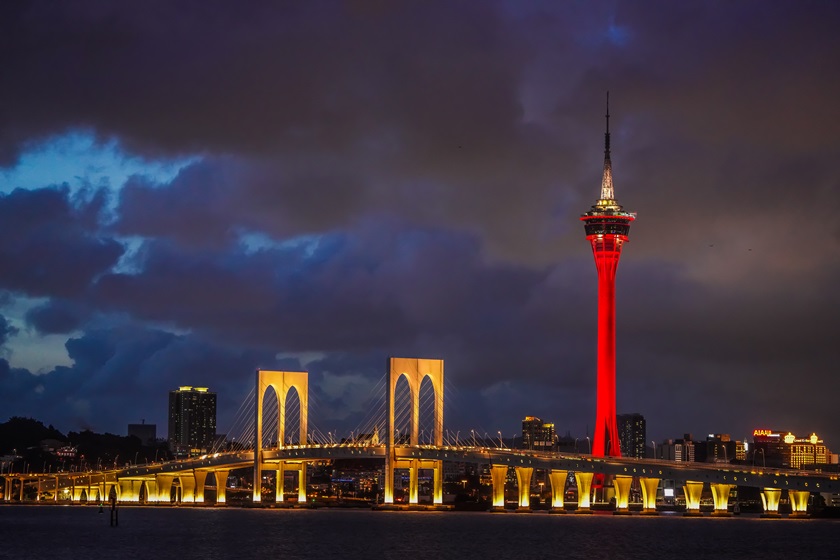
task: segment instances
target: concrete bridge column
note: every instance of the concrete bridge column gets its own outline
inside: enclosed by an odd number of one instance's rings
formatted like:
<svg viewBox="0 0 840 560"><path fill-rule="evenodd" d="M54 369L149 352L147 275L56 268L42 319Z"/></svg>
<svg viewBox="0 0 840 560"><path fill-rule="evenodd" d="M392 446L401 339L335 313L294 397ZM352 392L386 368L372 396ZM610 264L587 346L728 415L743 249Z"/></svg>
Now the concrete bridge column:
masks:
<svg viewBox="0 0 840 560"><path fill-rule="evenodd" d="M788 490L788 494L792 510L791 517L808 517L807 510L808 502L810 495L810 491L798 491Z"/></svg>
<svg viewBox="0 0 840 560"><path fill-rule="evenodd" d="M717 516L730 516L733 514L728 511L728 503L731 490L736 485L730 484L715 483L717 484L710 484L714 502L714 511L712 515Z"/></svg>
<svg viewBox="0 0 840 560"><path fill-rule="evenodd" d="M660 481L658 478L646 477L640 477L639 479L642 493L643 505L643 509L642 513L645 515L657 515L656 506L656 502L657 492Z"/></svg>
<svg viewBox="0 0 840 560"><path fill-rule="evenodd" d="M686 511L684 515L689 516L698 516L702 515L699 508L704 483L696 481L685 481L684 490L686 505Z"/></svg>
<svg viewBox="0 0 840 560"><path fill-rule="evenodd" d="M409 472L409 504L419 504L419 486L418 482L419 466L418 460L414 459L410 461ZM418 415L419 413L419 406L418 408Z"/></svg>
<svg viewBox="0 0 840 560"><path fill-rule="evenodd" d="M171 503L172 499L171 495L172 493L172 485L174 479L174 475L168 474L155 474L155 481L157 489L156 495L157 499L154 501L165 503Z"/></svg>
<svg viewBox="0 0 840 560"><path fill-rule="evenodd" d="M194 474L183 474L179 476L181 495L181 503L195 503L195 496L196 480Z"/></svg>
<svg viewBox="0 0 840 560"><path fill-rule="evenodd" d="M226 489L227 479L229 475L229 470L219 470L215 472L216 486L216 503L217 505L226 503Z"/></svg>
<svg viewBox="0 0 840 560"><path fill-rule="evenodd" d="M564 470L551 470L549 476L552 492L552 502L551 506L553 511L561 512L565 512L564 505L565 486L568 474L568 471Z"/></svg>
<svg viewBox="0 0 840 560"><path fill-rule="evenodd" d="M443 503L443 461L435 461L433 471L433 504L440 505Z"/></svg>
<svg viewBox="0 0 840 560"><path fill-rule="evenodd" d="M208 471L194 471L194 479L195 483L194 496L194 503L204 503L205 499L205 485Z"/></svg>
<svg viewBox="0 0 840 560"><path fill-rule="evenodd" d="M614 476L614 484L616 503L616 507L615 514L630 514L629 508L630 490L633 480L633 476L619 475Z"/></svg>
<svg viewBox="0 0 840 560"><path fill-rule="evenodd" d="M75 503L80 501L82 488L78 481L76 477L71 477L71 487L70 498L71 502Z"/></svg>
<svg viewBox="0 0 840 560"><path fill-rule="evenodd" d="M575 476L578 495L578 509L575 511L582 514L591 513L591 485L594 477L594 473L582 472L576 472Z"/></svg>
<svg viewBox="0 0 840 560"><path fill-rule="evenodd" d="M518 504L519 508L526 509L530 507L530 484L533 473L533 467L515 467L518 486Z"/></svg>
<svg viewBox="0 0 840 560"><path fill-rule="evenodd" d="M12 479L8 476L4 478L4 494L3 498L5 502L9 502L11 500L12 486Z"/></svg>
<svg viewBox="0 0 840 560"><path fill-rule="evenodd" d="M491 465L491 472L493 495L492 506L496 508L504 508L505 502L505 483L508 467L507 465Z"/></svg>
<svg viewBox="0 0 840 560"><path fill-rule="evenodd" d="M159 500L158 488L157 481L152 479L148 479L141 482L138 486L138 501L141 493L140 490L143 485L145 485L145 494L147 503L157 503ZM169 503L170 497L168 494L164 503Z"/></svg>
<svg viewBox="0 0 840 560"><path fill-rule="evenodd" d="M284 502L284 487L285 477L284 462L280 461L277 466L275 473L275 502L279 504Z"/></svg>
<svg viewBox="0 0 840 560"><path fill-rule="evenodd" d="M761 497L763 508L763 513L761 517L766 518L777 518L782 516L778 513L778 508L781 495L781 489L773 488L764 488L761 493Z"/></svg>
<svg viewBox="0 0 840 560"><path fill-rule="evenodd" d="M53 495L53 501L56 502L58 501L59 489L59 478L57 475L55 478L55 487Z"/></svg>
<svg viewBox="0 0 840 560"><path fill-rule="evenodd" d="M298 477L298 504L306 503L307 499L306 488L307 484L306 475L306 469L307 465L305 461L299 464Z"/></svg>
<svg viewBox="0 0 840 560"><path fill-rule="evenodd" d="M103 497L103 501L106 502L110 501L111 490L115 488L119 488L118 484L113 482L105 482L104 485ZM119 494L117 491L117 497L119 500Z"/></svg>
<svg viewBox="0 0 840 560"><path fill-rule="evenodd" d="M141 481L133 480L119 480L120 492L120 502L139 502Z"/></svg>

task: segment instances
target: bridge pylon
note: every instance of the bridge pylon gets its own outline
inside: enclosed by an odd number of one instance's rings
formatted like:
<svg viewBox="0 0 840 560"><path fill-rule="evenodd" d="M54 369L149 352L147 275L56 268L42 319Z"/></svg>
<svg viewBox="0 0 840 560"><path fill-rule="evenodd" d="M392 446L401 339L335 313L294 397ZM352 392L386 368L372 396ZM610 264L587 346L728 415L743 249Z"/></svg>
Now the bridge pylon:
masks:
<svg viewBox="0 0 840 560"><path fill-rule="evenodd" d="M282 448L285 435L285 427L286 417L285 410L286 400L289 390L293 388L297 391L300 401L299 425L300 429L300 444L307 444L308 404L308 372L256 370L256 389L254 463L253 502L261 502L261 487L263 460L262 435L263 399L266 391L270 386L276 393L278 404L278 437L277 444L278 448ZM301 485L305 489L305 464L301 476ZM305 490L302 494L305 500ZM282 485L282 478L278 483ZM278 472L283 472L281 467Z"/></svg>
<svg viewBox="0 0 840 560"><path fill-rule="evenodd" d="M411 480L415 482L417 475L416 471L419 467L416 461L407 461L405 465L398 464L395 452L395 389L400 378L405 377L410 390L411 445L419 445L420 404L419 399L420 388L424 379L428 377L432 384L434 392L434 445L440 447L443 443L443 415L444 367L443 360L437 359L409 358L401 358L389 357L389 365L387 403L388 409L385 466L384 504L393 504L394 469L403 466L411 469ZM434 504L442 503L442 486L439 482L442 475L441 461L436 461L434 469L435 483ZM417 503L416 484L413 484L410 493L410 503Z"/></svg>

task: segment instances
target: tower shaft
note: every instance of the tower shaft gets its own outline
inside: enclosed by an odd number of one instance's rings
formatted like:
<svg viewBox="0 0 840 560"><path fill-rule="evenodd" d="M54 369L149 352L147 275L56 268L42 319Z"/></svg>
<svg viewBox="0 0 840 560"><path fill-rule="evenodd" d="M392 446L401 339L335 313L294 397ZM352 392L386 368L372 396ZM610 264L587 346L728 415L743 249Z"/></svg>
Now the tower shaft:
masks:
<svg viewBox="0 0 840 560"><path fill-rule="evenodd" d="M624 241L618 236L596 237L590 239L598 275L597 397L596 406L596 417L592 453L596 456L621 456L618 434L616 415L616 403L615 300L615 275L620 257L621 246Z"/></svg>

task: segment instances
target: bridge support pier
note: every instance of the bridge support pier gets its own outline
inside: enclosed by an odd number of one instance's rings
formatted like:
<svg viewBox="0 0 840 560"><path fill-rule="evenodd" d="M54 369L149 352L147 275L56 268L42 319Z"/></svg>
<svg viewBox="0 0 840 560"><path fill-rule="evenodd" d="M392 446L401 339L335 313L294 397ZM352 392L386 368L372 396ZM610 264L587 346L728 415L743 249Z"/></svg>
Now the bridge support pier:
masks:
<svg viewBox="0 0 840 560"><path fill-rule="evenodd" d="M204 503L205 499L205 485L208 471L203 471L195 470L194 473L194 482L195 486L194 491L194 503Z"/></svg>
<svg viewBox="0 0 840 560"><path fill-rule="evenodd" d="M196 482L194 474L188 473L179 476L181 495L180 503L195 503L195 492Z"/></svg>
<svg viewBox="0 0 840 560"><path fill-rule="evenodd" d="M282 504L285 499L284 493L285 489L285 475L284 462L280 461L275 472L275 504Z"/></svg>
<svg viewBox="0 0 840 560"><path fill-rule="evenodd" d="M533 467L515 467L518 486L518 507L521 509L530 509L530 484L533 473Z"/></svg>
<svg viewBox="0 0 840 560"><path fill-rule="evenodd" d="M656 508L656 502L657 492L660 481L658 478L646 477L640 477L639 479L642 493L643 507L642 515L658 515Z"/></svg>
<svg viewBox="0 0 840 560"><path fill-rule="evenodd" d="M8 476L4 478L4 494L3 498L5 502L10 502L11 498L12 490L13 480ZM57 496L57 491L56 494Z"/></svg>
<svg viewBox="0 0 840 560"><path fill-rule="evenodd" d="M592 481L594 477L594 473L584 472L575 472L575 476L578 495L578 508L575 513L582 514L587 514L591 513L591 489Z"/></svg>
<svg viewBox="0 0 840 560"><path fill-rule="evenodd" d="M508 469L508 465L499 465L495 464L491 466L492 492L492 507L503 509L505 505L505 482Z"/></svg>
<svg viewBox="0 0 840 560"><path fill-rule="evenodd" d="M443 505L443 461L435 461L433 469L433 484L434 488L433 493L433 505Z"/></svg>
<svg viewBox="0 0 840 560"><path fill-rule="evenodd" d="M701 516L700 507L700 501L704 483L697 481L685 481L684 490L686 505L686 509L685 516Z"/></svg>
<svg viewBox="0 0 840 560"><path fill-rule="evenodd" d="M565 513L565 507L564 500L566 480L569 472L565 470L551 470L549 476L552 492L552 496L551 511L557 513Z"/></svg>
<svg viewBox="0 0 840 560"><path fill-rule="evenodd" d="M141 480L119 480L120 490L120 502L139 502Z"/></svg>
<svg viewBox="0 0 840 560"><path fill-rule="evenodd" d="M166 503L171 503L172 499L172 488L174 476L170 474L157 474L155 478L157 489L157 494L156 492L157 499L154 501ZM176 496L176 502L178 501Z"/></svg>
<svg viewBox="0 0 840 560"><path fill-rule="evenodd" d="M807 510L808 502L810 495L810 491L798 491L788 490L788 494L792 510L790 517L795 518L808 518Z"/></svg>
<svg viewBox="0 0 840 560"><path fill-rule="evenodd" d="M775 488L764 488L761 493L761 496L763 508L763 513L761 517L766 518L777 518L782 517L778 510L781 493L781 489Z"/></svg>
<svg viewBox="0 0 840 560"><path fill-rule="evenodd" d="M419 461L411 459L409 469L409 505L415 505L419 504L419 489L418 485Z"/></svg>
<svg viewBox="0 0 840 560"><path fill-rule="evenodd" d="M107 480L104 484L103 497L104 502L110 501L110 497L112 490L114 491L119 501L119 484L116 482L107 482ZM56 489L58 486L56 481L56 483Z"/></svg>
<svg viewBox="0 0 840 560"><path fill-rule="evenodd" d="M216 505L226 504L226 487L229 474L229 470L219 470L214 473L216 482Z"/></svg>
<svg viewBox="0 0 840 560"><path fill-rule="evenodd" d="M730 484L717 483L711 484L711 488L714 504L714 509L713 516L724 517L734 515L728 511L728 503L731 490L736 485Z"/></svg>
<svg viewBox="0 0 840 560"><path fill-rule="evenodd" d="M613 482L615 491L616 507L614 514L622 515L626 515L630 513L629 506L630 490L633 480L633 476L616 475Z"/></svg>

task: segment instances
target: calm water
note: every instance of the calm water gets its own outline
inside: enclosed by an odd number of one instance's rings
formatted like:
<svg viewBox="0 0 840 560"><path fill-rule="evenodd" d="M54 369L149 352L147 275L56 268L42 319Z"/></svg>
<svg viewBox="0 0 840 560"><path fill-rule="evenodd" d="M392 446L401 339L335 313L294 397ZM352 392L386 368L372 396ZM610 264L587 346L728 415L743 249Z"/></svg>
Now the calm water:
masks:
<svg viewBox="0 0 840 560"><path fill-rule="evenodd" d="M310 558L459 559L517 558L610 559L621 558L682 559L688 558L731 559L760 558L789 560L795 558L840 559L840 520L768 520L745 516L723 519L662 516L656 518L601 515L587 516L507 513L389 512L362 510L286 510L223 508L181 508L121 507L119 527L110 528L108 513L99 514L96 506L0 506L0 559L144 559L167 560L245 558L272 560Z"/></svg>

